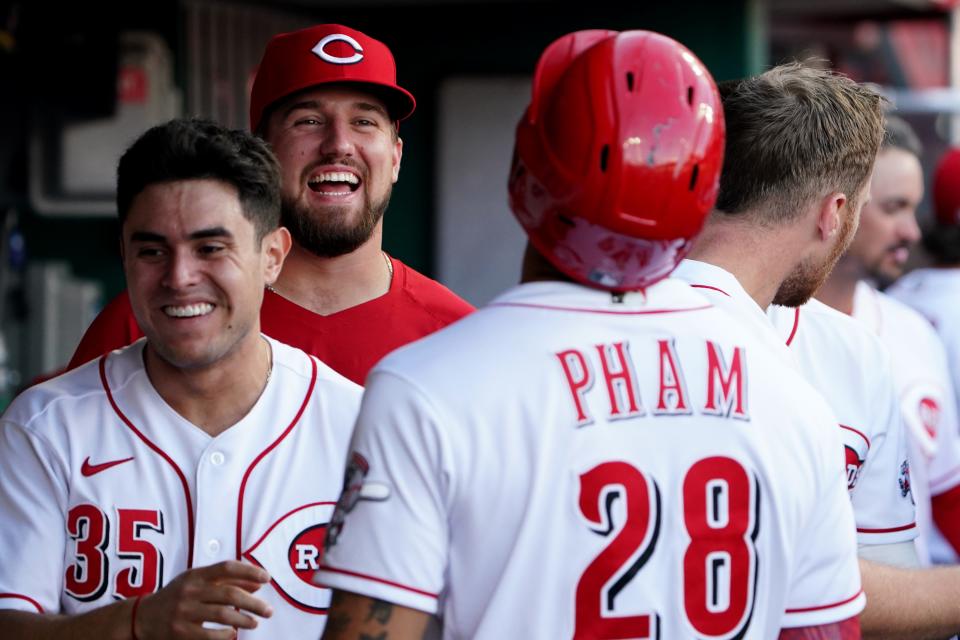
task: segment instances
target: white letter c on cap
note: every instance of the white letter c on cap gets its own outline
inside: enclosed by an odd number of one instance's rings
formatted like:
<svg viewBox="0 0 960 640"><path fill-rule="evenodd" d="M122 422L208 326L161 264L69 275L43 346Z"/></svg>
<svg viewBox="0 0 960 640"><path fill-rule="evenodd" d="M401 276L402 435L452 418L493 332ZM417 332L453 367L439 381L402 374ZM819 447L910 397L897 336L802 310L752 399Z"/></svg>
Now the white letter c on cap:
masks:
<svg viewBox="0 0 960 640"><path fill-rule="evenodd" d="M363 59L363 50L360 44L353 38L345 34L330 34L319 41L311 51L327 62L333 64L351 64L359 62ZM329 43L337 41L341 41L350 45L354 49L355 54L349 57L339 57L328 54L324 49Z"/></svg>

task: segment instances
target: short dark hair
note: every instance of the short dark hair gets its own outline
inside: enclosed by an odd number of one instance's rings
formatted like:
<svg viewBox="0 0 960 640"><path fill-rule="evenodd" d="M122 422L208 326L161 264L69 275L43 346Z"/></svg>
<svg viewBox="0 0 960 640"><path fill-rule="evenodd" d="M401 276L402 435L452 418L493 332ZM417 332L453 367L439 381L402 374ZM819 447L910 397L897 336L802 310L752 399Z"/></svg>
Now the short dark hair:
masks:
<svg viewBox="0 0 960 640"><path fill-rule="evenodd" d="M920 158L922 155L923 149L921 141L911 126L903 119L897 116L890 114L886 114L884 118L884 134L881 146L881 150L889 149L891 148L904 150Z"/></svg>
<svg viewBox="0 0 960 640"><path fill-rule="evenodd" d="M264 141L242 130L230 129L205 119L175 119L149 129L134 142L121 157L117 172L117 202L120 224L124 223L134 198L147 187L153 184L179 180L202 179L216 179L236 188L244 217L253 224L257 242L280 224L280 172L278 162Z"/></svg>
<svg viewBox="0 0 960 640"><path fill-rule="evenodd" d="M837 73L797 61L775 67L757 76L723 83L719 86L726 123L726 149L716 210L732 215L740 214L762 204L765 208L760 224L776 224L793 219L813 199L837 189L844 192L852 204L870 176L883 134L881 109L884 99L874 90Z"/></svg>

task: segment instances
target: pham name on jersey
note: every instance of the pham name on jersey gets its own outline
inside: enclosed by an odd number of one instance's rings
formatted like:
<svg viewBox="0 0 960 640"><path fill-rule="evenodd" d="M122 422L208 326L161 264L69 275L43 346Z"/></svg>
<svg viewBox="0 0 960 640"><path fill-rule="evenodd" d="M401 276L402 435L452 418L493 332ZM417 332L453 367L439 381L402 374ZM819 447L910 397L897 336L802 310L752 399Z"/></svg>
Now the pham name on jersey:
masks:
<svg viewBox="0 0 960 640"><path fill-rule="evenodd" d="M587 349L572 348L556 353L573 402L577 426L593 424L595 412L604 412L608 421L647 415L639 389L637 377L627 341L595 345ZM643 371L658 371L657 398L650 411L653 415L690 415L695 409L702 414L749 420L746 386L745 357L743 347L734 347L728 364L721 347L711 341L704 342L707 362L706 373L705 397L690 398L682 366L672 339L657 340L655 351L657 355L656 368L643 367ZM587 395L599 379L604 384L606 393L599 391Z"/></svg>

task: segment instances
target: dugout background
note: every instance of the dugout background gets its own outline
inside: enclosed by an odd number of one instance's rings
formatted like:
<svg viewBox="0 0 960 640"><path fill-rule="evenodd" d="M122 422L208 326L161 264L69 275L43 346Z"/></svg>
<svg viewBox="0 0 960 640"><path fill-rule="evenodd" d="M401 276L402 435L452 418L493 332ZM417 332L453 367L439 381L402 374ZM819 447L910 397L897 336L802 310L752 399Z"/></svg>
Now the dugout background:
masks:
<svg viewBox="0 0 960 640"><path fill-rule="evenodd" d="M417 112L400 128L404 143L403 168L385 219L385 249L415 268L440 279L476 304L516 281L523 238L507 209L505 185L515 123L527 98L529 78L539 52L557 36L583 28L648 29L668 34L691 48L718 81L756 72L772 61L799 54L825 24L855 24L866 19L933 20L946 32L951 2L922 0L689 0L685 2L392 2L381 0L258 2L202 1L64 4L40 0L0 4L0 313L0 385L0 404L20 382L62 366L95 311L123 288L117 246L118 230L109 194L85 191L69 181L63 166L72 149L75 163L83 164L86 148L65 130L106 119L141 117L129 109L144 88L153 99L160 87L167 96L159 101L182 115L203 115L245 128L249 78L270 34L320 22L343 22L389 44L398 62L398 82L417 96ZM146 34L167 48L171 87L128 85L121 45L131 33ZM91 149L89 171L109 177L114 167ZM136 120L126 119L117 132L119 149L135 135ZM833 57L830 43L812 53ZM147 116L166 114L163 108L153 108Z"/></svg>

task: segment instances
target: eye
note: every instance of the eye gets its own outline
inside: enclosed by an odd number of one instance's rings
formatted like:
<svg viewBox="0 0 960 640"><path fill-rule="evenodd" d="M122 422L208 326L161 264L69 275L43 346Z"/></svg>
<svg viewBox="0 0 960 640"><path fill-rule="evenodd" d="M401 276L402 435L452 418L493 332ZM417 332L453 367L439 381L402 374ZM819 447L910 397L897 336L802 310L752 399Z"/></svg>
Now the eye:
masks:
<svg viewBox="0 0 960 640"><path fill-rule="evenodd" d="M311 116L307 116L296 119L294 123L295 126L315 126L321 124L321 120L315 117Z"/></svg>
<svg viewBox="0 0 960 640"><path fill-rule="evenodd" d="M224 246L220 244L205 244L200 246L198 250L199 253L204 256L211 256L216 254L224 250Z"/></svg>
<svg viewBox="0 0 960 640"><path fill-rule="evenodd" d="M162 248L151 246L140 246L136 251L136 256L143 258L155 258L164 255L164 252Z"/></svg>

